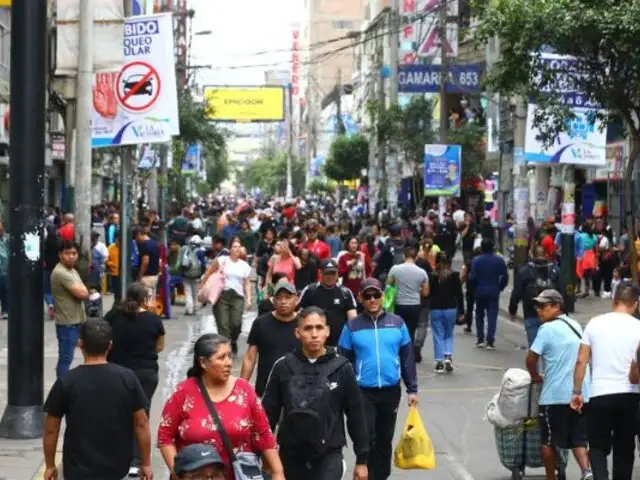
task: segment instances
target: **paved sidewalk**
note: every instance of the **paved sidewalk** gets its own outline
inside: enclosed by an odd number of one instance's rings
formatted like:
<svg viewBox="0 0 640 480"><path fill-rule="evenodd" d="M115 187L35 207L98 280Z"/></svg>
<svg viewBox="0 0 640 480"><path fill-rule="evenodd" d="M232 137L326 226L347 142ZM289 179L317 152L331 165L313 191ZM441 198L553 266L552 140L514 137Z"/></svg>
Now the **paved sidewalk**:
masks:
<svg viewBox="0 0 640 480"><path fill-rule="evenodd" d="M0 439L0 480L21 480L42 479L44 473L43 466L42 439L21 440ZM56 379L55 368L58 357L57 342L54 322L45 318L44 350L44 392L45 398ZM8 321L0 321L0 416L5 410L7 399L7 373L8 351L7 339ZM108 311L113 306L113 296L104 296L104 312ZM78 350L75 357L74 366L81 361L81 355ZM62 444L62 433L58 445L58 449L61 453Z"/></svg>

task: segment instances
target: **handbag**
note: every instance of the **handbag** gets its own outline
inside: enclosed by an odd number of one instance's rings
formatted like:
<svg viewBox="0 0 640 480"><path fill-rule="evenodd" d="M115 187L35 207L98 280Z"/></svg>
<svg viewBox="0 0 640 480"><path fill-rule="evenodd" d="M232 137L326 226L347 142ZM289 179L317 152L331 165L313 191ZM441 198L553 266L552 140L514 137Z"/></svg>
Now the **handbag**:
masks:
<svg viewBox="0 0 640 480"><path fill-rule="evenodd" d="M233 447L214 405L201 378L199 376L197 383L203 398L218 432L229 455L236 480L264 480L262 472L259 458L256 454L249 452L243 452L235 453Z"/></svg>
<svg viewBox="0 0 640 480"><path fill-rule="evenodd" d="M216 304L224 288L225 281L224 278L224 270L226 266L226 260L225 263L221 268L219 267L217 271L210 275L205 283L199 291L197 297L198 301L211 303L212 305Z"/></svg>

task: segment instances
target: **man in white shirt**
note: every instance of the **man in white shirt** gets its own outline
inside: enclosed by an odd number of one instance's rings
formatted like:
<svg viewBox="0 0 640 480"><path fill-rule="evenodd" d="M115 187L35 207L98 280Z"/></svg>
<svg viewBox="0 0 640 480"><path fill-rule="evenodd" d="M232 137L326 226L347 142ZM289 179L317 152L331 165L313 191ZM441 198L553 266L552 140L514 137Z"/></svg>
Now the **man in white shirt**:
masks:
<svg viewBox="0 0 640 480"><path fill-rule="evenodd" d="M635 451L636 417L638 411L639 394L638 386L631 382L631 369L640 341L640 322L632 315L637 311L639 294L638 289L628 282L622 282L617 289L613 302L614 307L613 312L593 318L585 328L574 372L571 406L574 410L581 411L584 405L582 394L582 386L588 364L591 364L590 402L586 411L591 464L595 479L632 480ZM607 458L613 449L613 476L609 477Z"/></svg>

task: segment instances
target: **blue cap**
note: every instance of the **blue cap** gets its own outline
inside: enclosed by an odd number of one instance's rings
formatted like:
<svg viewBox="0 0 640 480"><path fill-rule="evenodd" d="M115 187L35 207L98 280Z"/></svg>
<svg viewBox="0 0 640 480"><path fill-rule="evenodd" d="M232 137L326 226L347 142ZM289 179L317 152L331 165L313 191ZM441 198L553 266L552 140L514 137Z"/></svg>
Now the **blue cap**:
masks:
<svg viewBox="0 0 640 480"><path fill-rule="evenodd" d="M205 444L194 444L185 447L179 452L175 458L174 470L177 475L181 475L198 470L203 467L217 464L225 466L218 452L212 446Z"/></svg>

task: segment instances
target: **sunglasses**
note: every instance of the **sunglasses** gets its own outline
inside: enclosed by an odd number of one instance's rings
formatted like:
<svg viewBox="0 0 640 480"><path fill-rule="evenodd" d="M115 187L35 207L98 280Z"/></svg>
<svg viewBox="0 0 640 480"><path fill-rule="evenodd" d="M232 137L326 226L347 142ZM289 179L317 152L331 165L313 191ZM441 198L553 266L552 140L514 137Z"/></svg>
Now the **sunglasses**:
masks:
<svg viewBox="0 0 640 480"><path fill-rule="evenodd" d="M377 300L383 297L381 292L372 292L370 293L363 293L362 296L363 300L367 301L372 299L376 299Z"/></svg>

